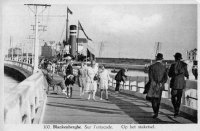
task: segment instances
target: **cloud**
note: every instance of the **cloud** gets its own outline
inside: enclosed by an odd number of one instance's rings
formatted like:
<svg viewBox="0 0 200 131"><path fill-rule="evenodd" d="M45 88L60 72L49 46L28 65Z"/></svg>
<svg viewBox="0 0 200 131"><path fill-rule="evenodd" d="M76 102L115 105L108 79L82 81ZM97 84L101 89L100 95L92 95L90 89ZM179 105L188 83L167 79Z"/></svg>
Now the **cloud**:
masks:
<svg viewBox="0 0 200 131"><path fill-rule="evenodd" d="M126 14L122 11L118 10L119 11L115 11L110 8L102 7L95 7L94 9L93 7L91 14L90 14L92 19L91 20L92 24L99 30L103 32L107 32L109 31L113 33L125 32L130 31L135 31L140 32L144 31L149 28L154 27L161 23L162 21L162 16L159 14L153 14L149 16L139 16L136 14L129 14L131 13Z"/></svg>

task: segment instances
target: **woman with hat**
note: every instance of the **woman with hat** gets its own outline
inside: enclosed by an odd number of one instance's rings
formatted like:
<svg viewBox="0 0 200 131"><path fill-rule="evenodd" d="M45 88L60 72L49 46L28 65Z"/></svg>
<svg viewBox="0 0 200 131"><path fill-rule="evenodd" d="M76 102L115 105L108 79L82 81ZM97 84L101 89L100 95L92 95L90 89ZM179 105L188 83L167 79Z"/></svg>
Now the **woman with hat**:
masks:
<svg viewBox="0 0 200 131"><path fill-rule="evenodd" d="M95 97L97 89L97 81L96 76L98 72L98 68L96 63L95 61L91 61L91 66L87 68L86 75L86 87L85 92L88 92L89 96L88 97L88 101L91 97L91 93L93 96L93 100L96 100Z"/></svg>
<svg viewBox="0 0 200 131"><path fill-rule="evenodd" d="M149 90L147 94L147 98L151 98L149 100L151 101L153 110L154 112L153 118L157 118L158 116L160 104L162 93L162 92L164 88L164 83L168 82L167 81L167 71L165 65L164 66L162 62L163 58L163 54L159 53L158 53L156 57L156 62L149 67L149 76L150 86Z"/></svg>
<svg viewBox="0 0 200 131"><path fill-rule="evenodd" d="M176 62L172 64L169 70L168 75L170 78L171 76L170 85L171 90L172 88L171 93L171 99L174 109L174 117L177 117L179 113L180 103L181 105L181 99L183 91L183 89L184 89L186 85L185 86L186 81L185 83L185 76L188 80L189 76L187 68L187 64L185 62L181 61L182 57L182 55L181 53L177 53L174 55L175 61Z"/></svg>

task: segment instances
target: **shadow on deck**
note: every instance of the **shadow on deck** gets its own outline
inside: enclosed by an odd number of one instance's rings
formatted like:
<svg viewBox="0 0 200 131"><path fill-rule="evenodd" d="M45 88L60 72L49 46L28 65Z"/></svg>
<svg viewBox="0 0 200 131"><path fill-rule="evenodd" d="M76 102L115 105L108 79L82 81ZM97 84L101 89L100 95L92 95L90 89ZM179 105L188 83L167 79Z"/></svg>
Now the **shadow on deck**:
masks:
<svg viewBox="0 0 200 131"><path fill-rule="evenodd" d="M52 92L48 97L45 111L43 121L44 124L67 124L65 123L72 124L134 124L132 123L139 124L184 124L195 123L183 115L180 115L180 117L174 118L173 115L173 111L162 106L161 105L158 118L154 119L152 117L152 112L151 103L140 98L123 94L117 94L109 90L109 101L104 100L100 101L99 94L97 91L96 101L91 100L87 100L88 95L86 94L82 96L79 95L79 88L75 85L73 88L73 96L71 99L67 99L63 94L56 94Z"/></svg>

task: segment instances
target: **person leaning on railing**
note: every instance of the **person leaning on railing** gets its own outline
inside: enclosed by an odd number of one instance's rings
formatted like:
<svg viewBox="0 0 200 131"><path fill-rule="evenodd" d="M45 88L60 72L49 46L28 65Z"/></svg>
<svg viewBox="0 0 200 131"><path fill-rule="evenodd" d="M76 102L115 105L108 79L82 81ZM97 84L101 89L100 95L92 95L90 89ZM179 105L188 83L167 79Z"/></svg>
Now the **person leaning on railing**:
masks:
<svg viewBox="0 0 200 131"><path fill-rule="evenodd" d="M116 86L115 91L117 94L119 92L120 84L121 81L125 82L125 80L127 77L125 74L127 71L128 70L123 68L120 70L119 71L116 75L115 78L116 82Z"/></svg>
<svg viewBox="0 0 200 131"><path fill-rule="evenodd" d="M48 69L43 69L42 71L46 79L48 84L47 93L47 95L49 91L49 87L52 87L54 92L55 86L56 86L61 88L62 90L62 94L63 92L66 96L65 90L66 86L65 88L65 83L63 82L65 82L63 78L64 77L62 77L58 75L52 74L52 72ZM58 89L57 90L58 92Z"/></svg>

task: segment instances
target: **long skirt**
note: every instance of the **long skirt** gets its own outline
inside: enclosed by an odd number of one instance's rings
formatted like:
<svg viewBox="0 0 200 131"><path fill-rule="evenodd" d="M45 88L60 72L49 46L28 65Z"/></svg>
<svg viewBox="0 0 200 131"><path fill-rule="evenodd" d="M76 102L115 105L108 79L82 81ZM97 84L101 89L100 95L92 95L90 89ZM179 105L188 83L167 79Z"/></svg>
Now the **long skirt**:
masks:
<svg viewBox="0 0 200 131"><path fill-rule="evenodd" d="M100 80L99 85L100 89L107 90L108 88L108 80Z"/></svg>
<svg viewBox="0 0 200 131"><path fill-rule="evenodd" d="M92 82L88 81L87 80L86 85L85 92L96 92L97 90L97 82L95 81Z"/></svg>
<svg viewBox="0 0 200 131"><path fill-rule="evenodd" d="M86 85L86 79L84 78L79 77L79 79L78 83L79 87L82 87L80 88L84 89Z"/></svg>

